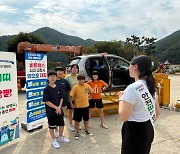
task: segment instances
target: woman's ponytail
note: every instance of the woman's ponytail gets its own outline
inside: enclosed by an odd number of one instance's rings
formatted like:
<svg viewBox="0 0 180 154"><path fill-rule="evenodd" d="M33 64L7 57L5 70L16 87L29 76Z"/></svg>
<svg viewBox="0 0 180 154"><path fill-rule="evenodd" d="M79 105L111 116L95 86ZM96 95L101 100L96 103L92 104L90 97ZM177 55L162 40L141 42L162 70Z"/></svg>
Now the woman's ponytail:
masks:
<svg viewBox="0 0 180 154"><path fill-rule="evenodd" d="M139 79L145 79L146 81L146 82L148 89L152 96L153 98L155 95L155 80L152 74L151 67L151 61L147 56L141 55L142 56L138 56L134 58L131 60L131 64L136 64L138 65L138 69L140 73L139 75Z"/></svg>
<svg viewBox="0 0 180 154"><path fill-rule="evenodd" d="M155 80L152 74L148 75L146 78L146 82L148 89L154 99L155 93Z"/></svg>

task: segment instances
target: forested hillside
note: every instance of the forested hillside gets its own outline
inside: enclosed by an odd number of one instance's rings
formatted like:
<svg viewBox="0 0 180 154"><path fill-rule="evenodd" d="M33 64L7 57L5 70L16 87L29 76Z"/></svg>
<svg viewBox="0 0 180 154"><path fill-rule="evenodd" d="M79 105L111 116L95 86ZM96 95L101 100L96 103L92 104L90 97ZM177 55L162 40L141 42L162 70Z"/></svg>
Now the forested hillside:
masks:
<svg viewBox="0 0 180 154"><path fill-rule="evenodd" d="M156 51L155 55L161 62L165 62L167 59L170 63L175 64L180 64L180 30L177 31L170 35L156 42L155 47L156 45Z"/></svg>

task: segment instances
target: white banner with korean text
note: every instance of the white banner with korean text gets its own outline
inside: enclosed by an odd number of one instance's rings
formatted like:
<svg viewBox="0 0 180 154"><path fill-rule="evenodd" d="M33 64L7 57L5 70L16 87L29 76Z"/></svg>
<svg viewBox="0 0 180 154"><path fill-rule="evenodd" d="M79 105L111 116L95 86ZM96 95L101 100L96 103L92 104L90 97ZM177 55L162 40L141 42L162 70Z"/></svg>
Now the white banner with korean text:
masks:
<svg viewBox="0 0 180 154"><path fill-rule="evenodd" d="M16 55L15 53L7 52L0 51L0 145L7 143L16 139L19 138L19 122L18 103L18 99L17 80L17 74L16 59Z"/></svg>

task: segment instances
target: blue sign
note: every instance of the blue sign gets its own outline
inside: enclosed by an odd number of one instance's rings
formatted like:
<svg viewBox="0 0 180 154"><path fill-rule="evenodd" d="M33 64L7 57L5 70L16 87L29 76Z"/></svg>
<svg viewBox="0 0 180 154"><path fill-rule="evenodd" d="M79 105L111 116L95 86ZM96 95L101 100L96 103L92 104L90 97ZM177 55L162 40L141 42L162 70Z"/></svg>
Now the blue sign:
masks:
<svg viewBox="0 0 180 154"><path fill-rule="evenodd" d="M45 55L44 54L36 53L27 53L26 51L25 58L27 60L42 60L43 59Z"/></svg>
<svg viewBox="0 0 180 154"><path fill-rule="evenodd" d="M45 121L46 114L45 109L45 104L43 101L43 91L47 84L47 55L39 53L30 53L30 52L25 54L26 78L26 96L27 120L27 129L30 130L35 128L40 125L38 124L43 124L43 121Z"/></svg>
<svg viewBox="0 0 180 154"><path fill-rule="evenodd" d="M36 99L28 101L26 105L27 105L27 110L29 110L40 107L45 105L45 102L43 102L43 98L39 98L41 99Z"/></svg>
<svg viewBox="0 0 180 154"><path fill-rule="evenodd" d="M27 100L33 99L41 97L43 97L43 92L44 88L39 89L31 90L30 90L26 92L26 96Z"/></svg>
<svg viewBox="0 0 180 154"><path fill-rule="evenodd" d="M47 84L47 79L38 79L36 80L27 80L26 83L26 87L27 89L31 89L45 87Z"/></svg>
<svg viewBox="0 0 180 154"><path fill-rule="evenodd" d="M37 108L33 110L28 111L27 114L27 122L30 123L35 121L46 117L46 112L45 107L41 107L43 108Z"/></svg>

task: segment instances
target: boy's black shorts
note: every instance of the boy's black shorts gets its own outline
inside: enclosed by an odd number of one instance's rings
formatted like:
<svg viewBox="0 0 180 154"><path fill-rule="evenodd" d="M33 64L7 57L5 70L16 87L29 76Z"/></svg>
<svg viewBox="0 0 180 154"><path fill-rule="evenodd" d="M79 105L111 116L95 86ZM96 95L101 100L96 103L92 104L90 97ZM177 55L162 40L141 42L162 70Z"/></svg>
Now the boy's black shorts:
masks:
<svg viewBox="0 0 180 154"><path fill-rule="evenodd" d="M94 108L95 107L100 109L103 108L103 104L102 99L92 99L90 100L89 101L89 108Z"/></svg>
<svg viewBox="0 0 180 154"><path fill-rule="evenodd" d="M72 109L70 103L71 102L68 102L67 107L67 109ZM72 102L74 105L74 100Z"/></svg>
<svg viewBox="0 0 180 154"><path fill-rule="evenodd" d="M89 119L89 107L84 107L86 108L74 108L74 111L73 120L80 122L82 121L82 117L84 121L88 121Z"/></svg>
<svg viewBox="0 0 180 154"><path fill-rule="evenodd" d="M64 119L64 115L63 111L61 110L62 113L60 115L56 115L49 118L48 119L49 128L52 129L54 129L58 126L65 126Z"/></svg>

